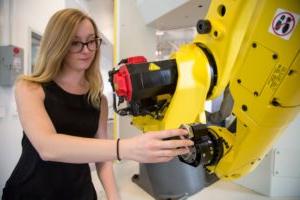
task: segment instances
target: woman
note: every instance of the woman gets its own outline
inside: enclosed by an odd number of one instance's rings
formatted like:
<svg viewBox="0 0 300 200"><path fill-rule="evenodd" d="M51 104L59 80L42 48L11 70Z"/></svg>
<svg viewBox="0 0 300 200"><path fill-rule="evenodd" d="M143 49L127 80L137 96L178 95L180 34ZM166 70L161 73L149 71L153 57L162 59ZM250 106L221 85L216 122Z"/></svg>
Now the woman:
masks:
<svg viewBox="0 0 300 200"><path fill-rule="evenodd" d="M15 94L20 121L24 131L22 142L22 155L3 191L3 199L28 199L32 200L39 199L55 200L60 199L69 200L86 199L84 200L96 199L96 193L91 180L90 170L88 164L92 162L96 163L97 171L106 193L108 199L116 200L120 198L116 185L111 161L115 159L127 159L142 162L165 162L170 160L175 156L187 153L187 147L194 144L189 140L163 140L170 137L182 136L187 133L182 130L168 130L115 141L107 139L107 117L108 111L107 100L102 93L103 84L99 70L99 48L101 41L94 21L87 15L76 9L64 9L54 14L47 25L41 44L34 74L30 76L23 76L17 80Z"/></svg>

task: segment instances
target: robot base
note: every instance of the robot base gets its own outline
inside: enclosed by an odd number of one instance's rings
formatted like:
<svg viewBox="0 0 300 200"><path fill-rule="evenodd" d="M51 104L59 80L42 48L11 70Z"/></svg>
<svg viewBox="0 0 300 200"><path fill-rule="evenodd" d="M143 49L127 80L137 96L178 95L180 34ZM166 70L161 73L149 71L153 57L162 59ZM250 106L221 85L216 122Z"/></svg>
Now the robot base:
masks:
<svg viewBox="0 0 300 200"><path fill-rule="evenodd" d="M136 174L132 177L132 181L157 200L182 200L186 199L193 194L210 185L217 181L219 179L213 174L208 174L202 166L194 167L188 165L181 162L177 158L167 163L157 164L139 164L139 170L140 174Z"/></svg>

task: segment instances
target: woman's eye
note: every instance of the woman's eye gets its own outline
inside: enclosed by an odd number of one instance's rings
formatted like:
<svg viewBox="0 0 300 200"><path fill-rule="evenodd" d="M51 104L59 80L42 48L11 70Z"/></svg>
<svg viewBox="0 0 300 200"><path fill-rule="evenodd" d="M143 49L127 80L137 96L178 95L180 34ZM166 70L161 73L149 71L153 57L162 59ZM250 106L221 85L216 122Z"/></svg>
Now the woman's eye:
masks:
<svg viewBox="0 0 300 200"><path fill-rule="evenodd" d="M71 45L74 46L80 46L81 44L82 43L78 41L74 41L74 43L73 41Z"/></svg>
<svg viewBox="0 0 300 200"><path fill-rule="evenodd" d="M91 40L87 42L91 44L95 42L95 39Z"/></svg>

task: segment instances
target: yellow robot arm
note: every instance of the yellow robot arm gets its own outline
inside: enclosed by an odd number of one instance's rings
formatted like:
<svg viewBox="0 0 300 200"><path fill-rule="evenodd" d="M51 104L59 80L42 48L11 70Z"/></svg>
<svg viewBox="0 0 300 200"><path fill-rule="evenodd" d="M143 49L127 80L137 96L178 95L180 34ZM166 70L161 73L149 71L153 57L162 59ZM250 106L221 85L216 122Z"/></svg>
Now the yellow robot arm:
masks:
<svg viewBox="0 0 300 200"><path fill-rule="evenodd" d="M275 0L253 0L249 1L237 0L216 0L211 3L206 19L198 22L197 27L198 33L192 44L183 45L172 55L170 60L158 62L149 62L142 60L135 62L125 62L121 70L114 70L110 75L112 84L118 96L122 97L120 102L127 101L129 107L119 110L115 107L117 113L133 115L133 125L144 131L169 129L181 127L187 129L190 133L189 137L195 141L195 145L191 150L191 154L180 157L182 161L195 166L202 163L211 173L215 173L220 179L235 179L247 174L257 166L291 120L296 116L300 109L300 92L299 88L300 80L300 4L298 0L279 1ZM207 126L204 115L204 102L219 96L228 84L234 101L233 112L237 119L236 132L232 133L227 128L216 126Z"/></svg>

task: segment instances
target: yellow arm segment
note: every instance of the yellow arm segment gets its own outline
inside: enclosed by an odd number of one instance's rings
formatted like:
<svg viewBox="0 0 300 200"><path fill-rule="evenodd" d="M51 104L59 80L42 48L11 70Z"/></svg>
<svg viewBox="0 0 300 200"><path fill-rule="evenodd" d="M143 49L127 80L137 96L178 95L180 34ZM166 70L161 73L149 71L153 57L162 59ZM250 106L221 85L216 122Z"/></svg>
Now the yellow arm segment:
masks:
<svg viewBox="0 0 300 200"><path fill-rule="evenodd" d="M297 22L297 18L300 14L300 4L297 0L281 1L272 0L264 1L213 1L207 16L212 25L212 31L208 34L196 36L195 42L204 43L211 51L216 61L218 72L218 81L212 96L218 96L229 81L234 103L233 112L237 118L237 131L234 135L224 128L216 127L209 127L214 134L224 139L229 144L229 148L225 148L223 156L217 164L208 168L214 172L222 179L235 179L245 175L255 168L280 135L282 131L300 110L300 57L299 53L300 35L300 26ZM290 25L294 27L289 38L285 38L283 31L279 30L276 32L276 24L282 15L295 17ZM282 29L284 25L278 25L278 29ZM284 18L282 23L288 22Z"/></svg>
<svg viewBox="0 0 300 200"><path fill-rule="evenodd" d="M181 125L179 124L197 122L199 121L199 113L203 113L204 109L203 105L205 104L206 96L202 94L207 94L210 84L210 71L209 62L203 51L195 44L188 44L180 47L180 49L171 57L176 59L177 65L178 74L177 85L176 90L162 120L158 120L154 119L150 116L136 117L133 118L133 124L145 132L149 131L169 129L177 128Z"/></svg>
<svg viewBox="0 0 300 200"><path fill-rule="evenodd" d="M297 15L300 15L300 2L295 0L283 1L269 0L267 1L222 1L214 1L211 6L208 16L216 27L220 27L229 36L224 35L224 39L219 46L218 40L212 40L208 38L202 38L199 36L198 40L208 41L206 45L209 47L214 54L218 68L219 78L215 91L217 94L219 88L224 88L228 80L230 81L230 88L234 101L233 113L237 116L237 130L233 140L231 138L232 134L225 129L215 128L211 128L216 135L220 135L231 144L228 153L227 151L215 167L210 167L220 178L227 179L235 179L245 175L254 169L271 147L287 125L296 115L300 109L300 92L299 88L300 80L300 57L299 53L300 35L300 26L297 22ZM295 26L291 31L291 37L287 39L273 33L277 22L281 20L276 16L284 15L286 17L295 14L294 24L290 22L290 26ZM221 4L225 6L229 16L224 16L224 22L220 18L216 8L219 8ZM225 53L225 57L221 53L217 53L222 49ZM283 25L277 27L278 29L283 28ZM284 32L279 30L277 34ZM218 48L218 52L213 50Z"/></svg>

